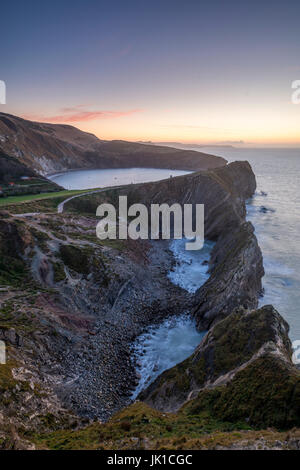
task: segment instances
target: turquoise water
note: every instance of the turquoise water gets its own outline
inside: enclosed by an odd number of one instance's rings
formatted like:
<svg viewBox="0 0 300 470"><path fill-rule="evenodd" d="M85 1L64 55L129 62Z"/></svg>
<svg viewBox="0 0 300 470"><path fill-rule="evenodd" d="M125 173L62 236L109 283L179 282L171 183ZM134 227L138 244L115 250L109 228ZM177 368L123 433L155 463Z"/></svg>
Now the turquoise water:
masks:
<svg viewBox="0 0 300 470"><path fill-rule="evenodd" d="M184 314L180 316L167 319L159 325L151 327L137 339L134 348L134 355L137 360L137 372L140 376L139 383L131 398L135 399L141 391L157 378L162 372L172 367L181 362L192 354L201 341L206 332L199 333L196 329L195 321L187 315Z"/></svg>
<svg viewBox="0 0 300 470"><path fill-rule="evenodd" d="M177 176L189 173L188 171L165 169L139 168L127 168L119 169L107 169L79 170L69 171L50 176L49 177L52 181L69 190L82 189L89 189L101 187L125 185L126 184L156 181L168 178L171 176Z"/></svg>

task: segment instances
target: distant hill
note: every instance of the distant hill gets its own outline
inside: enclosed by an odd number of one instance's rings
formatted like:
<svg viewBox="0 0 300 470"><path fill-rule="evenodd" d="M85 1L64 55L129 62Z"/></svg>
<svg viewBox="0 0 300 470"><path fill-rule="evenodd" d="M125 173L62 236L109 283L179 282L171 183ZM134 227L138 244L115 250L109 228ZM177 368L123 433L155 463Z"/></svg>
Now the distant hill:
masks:
<svg viewBox="0 0 300 470"><path fill-rule="evenodd" d="M144 142L140 141L140 143L144 143L149 145L164 146L172 147L180 149L189 150L201 149L206 148L225 148L223 149L232 148L237 148L230 144L199 144L193 143L171 142L154 142L150 141ZM241 143L243 142L238 142Z"/></svg>
<svg viewBox="0 0 300 470"><path fill-rule="evenodd" d="M12 155L21 163L43 175L71 169L88 168L117 168L140 167L165 168L192 170L203 170L223 166L227 163L225 159L196 151L176 149L164 146L156 146L139 143L120 141L107 141L98 139L95 135L84 132L72 126L66 125L41 123L29 121L9 114L0 113L0 148L8 155Z"/></svg>

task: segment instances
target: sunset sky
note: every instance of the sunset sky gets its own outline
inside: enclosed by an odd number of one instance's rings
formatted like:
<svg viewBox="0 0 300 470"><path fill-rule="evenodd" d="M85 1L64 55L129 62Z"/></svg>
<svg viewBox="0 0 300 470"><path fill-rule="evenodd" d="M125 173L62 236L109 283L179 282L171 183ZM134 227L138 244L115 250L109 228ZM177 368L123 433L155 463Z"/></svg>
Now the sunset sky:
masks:
<svg viewBox="0 0 300 470"><path fill-rule="evenodd" d="M0 111L14 114L38 121L72 124L103 139L117 139L229 144L241 141L246 145L300 145L300 107L291 103L291 83L300 77L300 1L249 2L233 1L144 1L54 0L50 2L26 0L14 2L1 2L0 57L0 79L7 83L7 105L0 105Z"/></svg>

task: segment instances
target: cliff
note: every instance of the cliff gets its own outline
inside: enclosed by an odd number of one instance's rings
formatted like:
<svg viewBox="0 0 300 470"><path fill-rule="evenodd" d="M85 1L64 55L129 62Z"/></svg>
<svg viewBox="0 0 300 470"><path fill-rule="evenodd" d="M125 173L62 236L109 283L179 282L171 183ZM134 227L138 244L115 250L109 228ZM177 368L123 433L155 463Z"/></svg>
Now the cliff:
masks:
<svg viewBox="0 0 300 470"><path fill-rule="evenodd" d="M90 214L95 214L98 205L103 202L117 203L117 196L126 194L130 204L140 202L148 206L154 203L160 204L165 203L172 204L176 202L182 205L187 203L204 204L205 208L205 238L216 242L210 260L210 279L199 289L194 298L194 308L192 313L196 319L199 329L205 330L214 322L232 312L234 308L241 305L247 308L256 308L258 304L258 298L262 291L261 279L264 274L262 255L256 239L252 225L245 221L246 212L245 202L254 192L256 187L255 176L248 162L235 162L224 167L195 173L158 182L134 185L72 200L65 206L69 209Z"/></svg>
<svg viewBox="0 0 300 470"><path fill-rule="evenodd" d="M0 149L0 189L1 195L8 196L15 195L32 194L46 192L58 191L62 189L59 185L39 175L33 170L20 161L16 157L12 157L6 154Z"/></svg>
<svg viewBox="0 0 300 470"><path fill-rule="evenodd" d="M291 346L288 337L288 325L271 306L256 309L263 274L262 257L251 224L245 221L245 201L255 190L255 177L248 162L238 162L223 167L157 182L117 188L71 200L65 205L63 214L57 214L57 205L62 201L60 197L13 206L0 214L0 337L7 345L8 363L0 369L0 448L93 448L97 449L168 448L214 448L220 445L226 448L255 448L258 435L266 449L282 446L293 448L300 446L296 431L291 434L272 431L256 432L270 426L280 429L290 429L299 425L299 372L291 362ZM216 242L210 261L210 279L193 296L172 284L166 275L174 262L166 242L132 241L100 241L95 237L96 207L102 202L116 202L119 194L127 194L130 202L204 203L206 210L206 236ZM200 329L208 329L208 333L190 358L161 375L140 397L146 403L138 402L131 405L130 395L138 380L130 354L131 342L150 325L184 310L192 312ZM84 426L90 418L105 420Z"/></svg>
<svg viewBox="0 0 300 470"><path fill-rule="evenodd" d="M73 200L66 204L66 210L71 209L82 211L94 215L99 204L104 201L118 203L118 195L127 195L129 204L142 203L149 207L153 204L172 203L187 204L205 204L205 238L216 241L221 234L229 233L232 229L236 228L244 221L246 213L245 206L245 200L255 193L256 185L255 176L248 162L235 162L220 168L201 171L160 181L126 186L110 190Z"/></svg>
<svg viewBox="0 0 300 470"><path fill-rule="evenodd" d="M154 146L131 142L121 141L107 141L98 139L95 135L81 131L73 126L41 123L29 121L12 115L0 113L0 149L16 158L25 165L43 175L71 169L144 167L195 170L212 168L226 165L226 159L199 152L182 150L166 147Z"/></svg>
<svg viewBox="0 0 300 470"><path fill-rule="evenodd" d="M212 414L214 418L232 422L245 421L254 426L275 426L279 428L288 428L300 425L300 373L291 361L292 349L288 334L288 325L272 306L266 306L256 310L238 309L211 328L191 357L161 375L141 396L146 403L161 411L176 411L184 405L182 412L194 415L206 411Z"/></svg>
<svg viewBox="0 0 300 470"><path fill-rule="evenodd" d="M262 287L261 280L264 274L263 261L261 252L254 234L254 230L250 222L243 222L237 228L233 229L228 233L222 233L213 249L210 262L210 276L206 283L195 293L195 307L192 313L196 320L197 325L200 330L206 330L216 322L228 315L238 306L242 306L247 309L256 308L258 304L258 298L262 293Z"/></svg>

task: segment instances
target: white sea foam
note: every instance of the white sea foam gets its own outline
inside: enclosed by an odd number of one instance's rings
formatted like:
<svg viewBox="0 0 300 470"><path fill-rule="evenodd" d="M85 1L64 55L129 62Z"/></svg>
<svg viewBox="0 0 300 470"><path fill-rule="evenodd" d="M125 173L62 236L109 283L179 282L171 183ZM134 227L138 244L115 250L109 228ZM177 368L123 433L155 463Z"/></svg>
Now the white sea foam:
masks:
<svg viewBox="0 0 300 470"><path fill-rule="evenodd" d="M212 242L206 241L202 249L201 250L189 251L185 250L186 239L174 240L170 243L170 248L174 255L176 262L176 264L172 271L169 272L168 277L174 284L179 286L191 293L193 293L206 282L209 277L208 268L208 264L211 251L214 245Z"/></svg>
<svg viewBox="0 0 300 470"><path fill-rule="evenodd" d="M137 338L134 348L134 355L137 365L137 371L140 376L140 381L132 396L134 400L141 391L157 378L162 372L172 367L181 362L192 354L205 334L197 332L195 322L187 315L185 314L180 316L167 319L159 325L150 327L145 333Z"/></svg>
<svg viewBox="0 0 300 470"><path fill-rule="evenodd" d="M148 331L137 339L134 349L134 354L137 361L137 371L140 376L140 381L132 396L133 399L157 377L164 371L181 362L192 354L196 347L201 341L205 333L199 333L196 328L195 322L188 314L184 314L178 317L174 317L166 320L158 326L151 327ZM195 292L209 278L208 269L208 265L210 254L214 244L211 242L205 242L203 249L196 251L189 251L185 250L186 239L174 240L170 243L170 248L173 253L176 260L176 265L173 271L169 272L168 276L173 283L181 287L191 293Z"/></svg>

